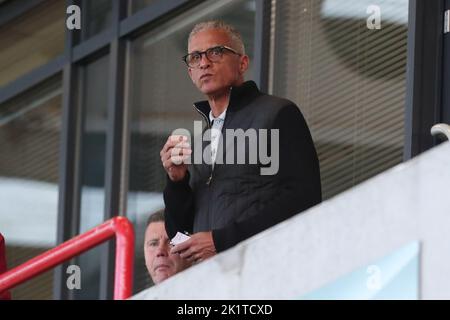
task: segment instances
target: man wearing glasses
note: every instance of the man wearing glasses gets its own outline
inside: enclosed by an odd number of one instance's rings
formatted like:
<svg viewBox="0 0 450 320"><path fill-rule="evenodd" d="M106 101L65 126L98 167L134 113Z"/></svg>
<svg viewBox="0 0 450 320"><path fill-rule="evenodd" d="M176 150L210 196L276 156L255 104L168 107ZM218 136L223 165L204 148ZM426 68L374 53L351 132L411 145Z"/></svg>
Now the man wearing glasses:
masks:
<svg viewBox="0 0 450 320"><path fill-rule="evenodd" d="M195 103L195 107L212 132L209 146L211 153L211 163L195 163L189 166L183 162L191 156L193 150L184 136L170 136L160 153L162 163L168 177L164 195L166 210L166 228L171 239L177 232L192 232L190 239L172 248L172 253L177 253L189 262L201 261L229 248L246 239L320 202L321 192L319 165L313 142L307 125L298 107L292 101L261 93L253 81L244 81L244 75L250 65L240 34L231 26L219 21L208 21L196 25L190 33L188 41L188 54L183 57L191 79L197 88L206 96L207 100ZM257 130L279 130L279 141L268 141L268 145L276 143L280 167L273 175L262 175L259 169L265 165L260 162L241 164L216 161L219 146L228 146L227 141L223 141L227 129ZM223 153L230 152L229 147L224 147ZM213 135L215 131L224 135Z"/></svg>

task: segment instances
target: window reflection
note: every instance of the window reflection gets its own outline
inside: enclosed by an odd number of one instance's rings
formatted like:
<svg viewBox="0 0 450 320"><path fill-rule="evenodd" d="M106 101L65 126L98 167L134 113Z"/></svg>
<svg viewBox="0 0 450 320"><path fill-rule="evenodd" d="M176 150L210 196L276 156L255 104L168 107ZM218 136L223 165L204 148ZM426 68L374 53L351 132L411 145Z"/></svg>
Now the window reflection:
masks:
<svg viewBox="0 0 450 320"><path fill-rule="evenodd" d="M129 0L129 7L128 11L130 15L137 12L142 9L146 7L159 1L161 0Z"/></svg>
<svg viewBox="0 0 450 320"><path fill-rule="evenodd" d="M47 0L30 11L0 27L0 38L2 42L0 46L0 87L9 83L40 66L44 65L63 53L64 49L65 23L65 1L55 0Z"/></svg>
<svg viewBox="0 0 450 320"><path fill-rule="evenodd" d="M296 102L305 116L311 130L320 161L323 197L328 198L349 188L403 161L404 127L404 114L406 79L408 0L393 1L389 0L324 0L320 1L288 0L276 4L275 29L275 55L273 61L274 72L272 86L274 94L286 97ZM381 11L381 29L367 29L367 21L371 14L366 12L370 6L376 6Z"/></svg>
<svg viewBox="0 0 450 320"><path fill-rule="evenodd" d="M0 105L0 230L6 241L7 264L9 269L22 263L56 245L57 212L58 208L58 179L59 165L58 161L61 126L61 78L57 76L12 100ZM13 299L52 299L53 272L49 271L11 290Z"/></svg>
<svg viewBox="0 0 450 320"><path fill-rule="evenodd" d="M107 29L111 26L112 16L112 0L83 0L81 8L82 12L83 27L81 29L81 36L82 40L86 40L103 31Z"/></svg>

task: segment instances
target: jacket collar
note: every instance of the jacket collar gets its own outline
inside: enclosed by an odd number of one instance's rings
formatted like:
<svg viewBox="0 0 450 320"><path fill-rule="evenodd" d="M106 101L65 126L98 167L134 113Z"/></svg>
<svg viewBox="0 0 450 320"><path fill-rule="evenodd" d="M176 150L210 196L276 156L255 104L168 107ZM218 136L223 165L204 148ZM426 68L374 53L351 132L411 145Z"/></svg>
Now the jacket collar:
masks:
<svg viewBox="0 0 450 320"><path fill-rule="evenodd" d="M231 91L229 104L227 110L227 114L237 111L247 105L255 98L260 94L260 92L255 82L253 81L246 81L240 86L234 86L230 88ZM196 102L195 101L194 106L207 120L211 109L209 103L206 99L202 101Z"/></svg>

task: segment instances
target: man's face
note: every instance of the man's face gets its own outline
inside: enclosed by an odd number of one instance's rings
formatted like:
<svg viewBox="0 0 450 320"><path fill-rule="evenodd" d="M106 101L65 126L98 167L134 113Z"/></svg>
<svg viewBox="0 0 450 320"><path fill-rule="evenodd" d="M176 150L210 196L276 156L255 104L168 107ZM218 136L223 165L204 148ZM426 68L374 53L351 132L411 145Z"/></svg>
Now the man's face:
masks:
<svg viewBox="0 0 450 320"><path fill-rule="evenodd" d="M195 68L188 67L189 75L194 83L201 92L206 95L216 95L227 91L232 86L240 85L243 81L243 76L248 67L248 56L244 55L240 56L225 50L223 54L222 59L216 62L212 62L207 59L205 55L202 55L202 59L199 66ZM236 50L233 45L226 32L215 29L208 29L199 32L192 37L187 49L189 53L196 51L202 52L210 48L221 45L230 47Z"/></svg>
<svg viewBox="0 0 450 320"><path fill-rule="evenodd" d="M154 222L149 224L146 230L145 235L144 249L146 266L149 273L154 283L157 284L182 270L186 268L185 262L180 258L178 254L170 254L170 246L168 237L166 233L164 222Z"/></svg>

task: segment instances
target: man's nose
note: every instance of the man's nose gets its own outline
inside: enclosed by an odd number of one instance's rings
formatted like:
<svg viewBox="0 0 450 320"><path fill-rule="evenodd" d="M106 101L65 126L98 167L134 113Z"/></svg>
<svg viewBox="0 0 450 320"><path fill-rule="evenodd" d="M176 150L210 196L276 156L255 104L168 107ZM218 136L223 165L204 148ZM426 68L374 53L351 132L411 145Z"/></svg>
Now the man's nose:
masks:
<svg viewBox="0 0 450 320"><path fill-rule="evenodd" d="M164 256L162 257L167 257L169 254L169 246L166 244L160 244L158 247L156 256L159 257Z"/></svg>
<svg viewBox="0 0 450 320"><path fill-rule="evenodd" d="M207 57L206 53L205 53L201 55L201 59L200 62L199 67L203 69L209 67L211 63L209 59Z"/></svg>

